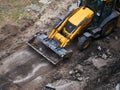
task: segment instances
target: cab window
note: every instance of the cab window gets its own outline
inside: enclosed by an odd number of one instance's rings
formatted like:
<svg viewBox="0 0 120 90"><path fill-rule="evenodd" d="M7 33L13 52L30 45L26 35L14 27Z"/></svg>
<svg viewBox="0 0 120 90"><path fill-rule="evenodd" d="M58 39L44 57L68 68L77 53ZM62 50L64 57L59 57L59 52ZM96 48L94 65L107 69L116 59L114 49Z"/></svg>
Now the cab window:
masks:
<svg viewBox="0 0 120 90"><path fill-rule="evenodd" d="M68 21L65 26L66 31L70 33L76 28L76 26L72 24Z"/></svg>

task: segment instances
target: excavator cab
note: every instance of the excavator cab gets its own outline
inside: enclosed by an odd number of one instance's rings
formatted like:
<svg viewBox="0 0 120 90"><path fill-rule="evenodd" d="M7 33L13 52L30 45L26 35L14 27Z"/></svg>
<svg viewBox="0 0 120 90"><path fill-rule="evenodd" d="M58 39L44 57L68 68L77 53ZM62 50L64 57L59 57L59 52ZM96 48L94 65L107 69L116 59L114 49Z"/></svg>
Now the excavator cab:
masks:
<svg viewBox="0 0 120 90"><path fill-rule="evenodd" d="M68 21L66 24L64 29L64 33L67 33L65 32L69 33L73 33L73 32L76 27L76 26L71 23Z"/></svg>

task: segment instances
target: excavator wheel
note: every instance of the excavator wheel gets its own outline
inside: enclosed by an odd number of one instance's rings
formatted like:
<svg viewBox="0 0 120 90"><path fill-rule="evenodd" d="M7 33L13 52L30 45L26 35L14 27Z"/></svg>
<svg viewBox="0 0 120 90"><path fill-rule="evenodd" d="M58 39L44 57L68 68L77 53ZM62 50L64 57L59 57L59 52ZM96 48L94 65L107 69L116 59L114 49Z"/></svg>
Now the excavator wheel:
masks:
<svg viewBox="0 0 120 90"><path fill-rule="evenodd" d="M90 46L91 42L92 39L90 37L82 36L78 38L78 47L80 51L82 51Z"/></svg>
<svg viewBox="0 0 120 90"><path fill-rule="evenodd" d="M117 23L116 19L111 21L110 20L107 24L106 23L102 29L101 34L102 37L108 36L115 28L116 26L116 21Z"/></svg>

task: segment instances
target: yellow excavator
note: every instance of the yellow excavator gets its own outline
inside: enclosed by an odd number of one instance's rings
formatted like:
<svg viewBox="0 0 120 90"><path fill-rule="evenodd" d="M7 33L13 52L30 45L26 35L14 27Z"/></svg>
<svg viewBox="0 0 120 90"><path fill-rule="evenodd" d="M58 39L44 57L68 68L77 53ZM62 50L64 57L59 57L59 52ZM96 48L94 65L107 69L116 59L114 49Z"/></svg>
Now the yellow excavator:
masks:
<svg viewBox="0 0 120 90"><path fill-rule="evenodd" d="M57 63L65 58L69 58L72 54L73 51L71 50L70 46L76 38L78 38L77 46L79 49L81 51L87 48L89 48L88 47L93 39L95 39L99 37L104 37L108 35L116 28L117 22L119 15L119 13L116 8L116 0L79 0L79 7L75 9L68 12L66 16L62 17L59 18L59 20L54 26L50 33L50 34L47 35L43 33L39 32L31 39L26 43L45 58L54 64L58 64Z"/></svg>

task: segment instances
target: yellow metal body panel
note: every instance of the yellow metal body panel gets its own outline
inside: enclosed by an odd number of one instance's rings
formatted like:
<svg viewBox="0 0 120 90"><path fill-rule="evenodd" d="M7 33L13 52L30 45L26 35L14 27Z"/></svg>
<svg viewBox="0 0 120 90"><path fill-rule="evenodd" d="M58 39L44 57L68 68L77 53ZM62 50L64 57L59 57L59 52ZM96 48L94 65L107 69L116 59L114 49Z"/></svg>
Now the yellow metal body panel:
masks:
<svg viewBox="0 0 120 90"><path fill-rule="evenodd" d="M55 30L55 29L52 30L48 37L49 38L54 38L55 34L61 31L66 23L68 19L67 17L62 24Z"/></svg>
<svg viewBox="0 0 120 90"><path fill-rule="evenodd" d="M66 47L69 43L69 42L75 38L78 34L82 34L83 33L83 29L90 23L91 23L92 19L94 15L94 12L88 8L85 8L81 7L76 9L70 14L72 15L69 15L57 29L53 29L49 35L48 38L53 39L54 39L60 42L60 47ZM74 32L70 33L65 29L65 26L68 21L77 27L77 28Z"/></svg>
<svg viewBox="0 0 120 90"><path fill-rule="evenodd" d="M83 29L88 25L91 23L92 19L93 18L89 18L87 21L82 23L82 25L80 25L76 31L72 34L71 33L70 40L74 39L77 35L81 35L83 33ZM92 15L91 17L93 17Z"/></svg>
<svg viewBox="0 0 120 90"><path fill-rule="evenodd" d="M69 38L71 34L68 32L67 31L64 27L63 33Z"/></svg>
<svg viewBox="0 0 120 90"><path fill-rule="evenodd" d="M87 18L89 18L89 16L93 15L94 12L88 8L80 8L78 12L76 12L71 18L70 16L69 22L70 22L76 26L78 26L81 21L84 20L85 16Z"/></svg>

